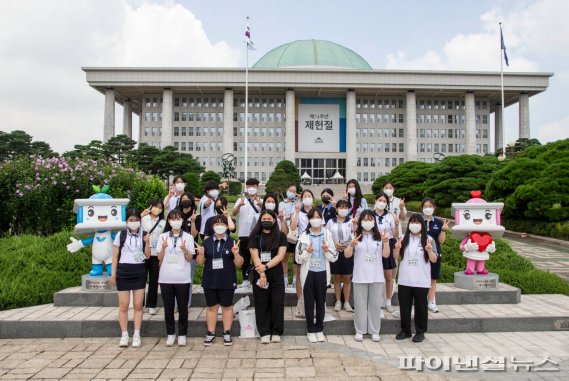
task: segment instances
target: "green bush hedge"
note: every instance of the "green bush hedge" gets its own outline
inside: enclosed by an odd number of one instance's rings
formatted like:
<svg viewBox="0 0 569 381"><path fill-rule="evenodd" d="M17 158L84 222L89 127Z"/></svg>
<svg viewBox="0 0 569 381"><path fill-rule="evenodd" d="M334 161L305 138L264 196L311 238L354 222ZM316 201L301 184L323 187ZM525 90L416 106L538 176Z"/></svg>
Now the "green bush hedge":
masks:
<svg viewBox="0 0 569 381"><path fill-rule="evenodd" d="M421 201L405 201L406 208L408 212L418 213L422 213L421 205ZM451 213L451 208L449 207L437 207L435 211L435 216L441 218L454 218Z"/></svg>

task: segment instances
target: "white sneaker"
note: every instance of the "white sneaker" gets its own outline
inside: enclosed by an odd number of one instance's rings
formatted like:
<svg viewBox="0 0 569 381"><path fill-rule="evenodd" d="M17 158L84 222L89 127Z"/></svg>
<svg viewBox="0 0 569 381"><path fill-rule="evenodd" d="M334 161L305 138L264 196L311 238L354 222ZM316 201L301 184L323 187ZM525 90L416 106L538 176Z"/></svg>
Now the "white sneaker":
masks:
<svg viewBox="0 0 569 381"><path fill-rule="evenodd" d="M187 342L187 340L186 336L179 336L178 339L178 346L186 346Z"/></svg>
<svg viewBox="0 0 569 381"><path fill-rule="evenodd" d="M248 280L244 280L238 287L239 288L243 288L248 287L250 286L250 282Z"/></svg>
<svg viewBox="0 0 569 381"><path fill-rule="evenodd" d="M132 343L132 347L135 348L139 348L141 345L141 339L140 335L134 335L133 338Z"/></svg>
<svg viewBox="0 0 569 381"><path fill-rule="evenodd" d="M347 312L353 312L353 308L351 306L349 302L345 302L344 305L344 310Z"/></svg>
<svg viewBox="0 0 569 381"><path fill-rule="evenodd" d="M269 344L271 341L271 337L270 335L266 335L261 337L260 342L263 344Z"/></svg>
<svg viewBox="0 0 569 381"><path fill-rule="evenodd" d="M324 334L322 333L324 332L317 332L316 335L317 341L320 342L325 342L326 340L326 338Z"/></svg>
<svg viewBox="0 0 569 381"><path fill-rule="evenodd" d="M128 347L129 343L129 336L127 335L125 336L121 336L119 344L119 347Z"/></svg>
<svg viewBox="0 0 569 381"><path fill-rule="evenodd" d="M390 313L393 313L395 310L393 306L391 305L386 305L385 308L386 311Z"/></svg>
<svg viewBox="0 0 569 381"><path fill-rule="evenodd" d="M317 343L318 341L316 333L307 333L307 338L310 343Z"/></svg>
<svg viewBox="0 0 569 381"><path fill-rule="evenodd" d="M157 314L157 310L154 308L149 308L148 311L149 315L155 315Z"/></svg>
<svg viewBox="0 0 569 381"><path fill-rule="evenodd" d="M272 335L271 338L271 342L273 343L277 343L281 342L281 337L278 335Z"/></svg>
<svg viewBox="0 0 569 381"><path fill-rule="evenodd" d="M385 319L385 315L382 309L380 312L380 319Z"/></svg>
<svg viewBox="0 0 569 381"><path fill-rule="evenodd" d="M303 304L301 300L299 300L297 304L295 315L295 316L300 318L304 317L304 308Z"/></svg>
<svg viewBox="0 0 569 381"><path fill-rule="evenodd" d="M341 311L342 305L341 301L336 301L334 307L334 311L338 311L337 312Z"/></svg>
<svg viewBox="0 0 569 381"><path fill-rule="evenodd" d="M166 341L166 346L168 347L172 347L174 344L176 337L176 335L168 335Z"/></svg>
<svg viewBox="0 0 569 381"><path fill-rule="evenodd" d="M380 336L378 335L373 334L371 338L372 341L375 342L379 342L380 340Z"/></svg>
<svg viewBox="0 0 569 381"><path fill-rule="evenodd" d="M363 340L364 339L362 334L358 333L356 333L354 337L354 340L358 342L362 342Z"/></svg>
<svg viewBox="0 0 569 381"><path fill-rule="evenodd" d="M436 304L432 303L429 303L428 306L429 311L433 312L434 313L438 313L439 311L439 310Z"/></svg>

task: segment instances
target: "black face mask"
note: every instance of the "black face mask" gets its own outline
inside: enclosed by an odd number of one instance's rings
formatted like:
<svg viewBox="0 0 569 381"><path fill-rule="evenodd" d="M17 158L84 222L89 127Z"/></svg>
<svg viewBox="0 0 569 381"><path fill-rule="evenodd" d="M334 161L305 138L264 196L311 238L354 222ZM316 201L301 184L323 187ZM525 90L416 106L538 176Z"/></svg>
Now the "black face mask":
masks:
<svg viewBox="0 0 569 381"><path fill-rule="evenodd" d="M268 229L272 228L272 227L274 223L270 221L261 221L261 227L264 229Z"/></svg>
<svg viewBox="0 0 569 381"><path fill-rule="evenodd" d="M217 207L216 205L215 209L218 214L222 214L223 212L222 208L221 206Z"/></svg>
<svg viewBox="0 0 569 381"><path fill-rule="evenodd" d="M325 196L323 197L322 198L322 202L325 204L329 204L330 202L330 198Z"/></svg>
<svg viewBox="0 0 569 381"><path fill-rule="evenodd" d="M181 206L184 208L190 208L192 206L192 202L189 200L183 200L185 201L181 201Z"/></svg>

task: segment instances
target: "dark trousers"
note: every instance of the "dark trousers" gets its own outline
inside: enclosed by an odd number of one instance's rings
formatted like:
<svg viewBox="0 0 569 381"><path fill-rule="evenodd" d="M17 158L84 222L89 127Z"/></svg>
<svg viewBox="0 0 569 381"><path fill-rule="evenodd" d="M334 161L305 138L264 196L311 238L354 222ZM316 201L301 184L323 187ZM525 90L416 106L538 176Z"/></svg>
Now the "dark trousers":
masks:
<svg viewBox="0 0 569 381"><path fill-rule="evenodd" d="M253 291L255 310L257 328L260 336L275 335L283 335L284 329L284 298L285 294L282 265L270 269L265 272L269 285L269 289L263 289L255 285L260 276L255 271L253 279L254 280Z"/></svg>
<svg viewBox="0 0 569 381"><path fill-rule="evenodd" d="M148 308L156 308L157 304L158 283L159 271L159 261L157 256L150 256L146 261L147 274L148 278L148 289L147 293L145 306Z"/></svg>
<svg viewBox="0 0 569 381"><path fill-rule="evenodd" d="M398 294L400 309L401 327L401 331L411 334L411 311L413 303L415 307L414 313L415 333L424 333L427 331L428 323L428 304L427 297L429 288L411 287L402 285L398 285Z"/></svg>
<svg viewBox="0 0 569 381"><path fill-rule="evenodd" d="M250 270L251 255L248 247L249 237L239 237L239 251L244 260L244 262L241 268L242 275L244 281L249 280Z"/></svg>
<svg viewBox="0 0 569 381"><path fill-rule="evenodd" d="M175 326L175 318L174 316L175 300L177 304L179 314L178 321L178 336L186 336L188 327L188 305L191 283L187 283L185 284L160 284L160 287L164 305L165 322L167 335L173 335L176 333Z"/></svg>
<svg viewBox="0 0 569 381"><path fill-rule="evenodd" d="M305 310L305 315L307 323L307 332L310 333L323 332L324 327L323 322L325 314L325 303L327 287L326 271L318 272L308 271L307 277L304 284L303 291ZM314 307L316 304L316 323L314 323Z"/></svg>

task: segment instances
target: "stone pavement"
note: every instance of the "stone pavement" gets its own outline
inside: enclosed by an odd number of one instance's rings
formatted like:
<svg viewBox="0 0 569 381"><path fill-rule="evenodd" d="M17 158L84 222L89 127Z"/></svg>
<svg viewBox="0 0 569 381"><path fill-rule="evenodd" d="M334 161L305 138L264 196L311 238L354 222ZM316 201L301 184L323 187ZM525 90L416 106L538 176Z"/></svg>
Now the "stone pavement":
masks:
<svg viewBox="0 0 569 381"><path fill-rule="evenodd" d="M557 245L550 243L545 243L529 238L509 238L504 238L517 253L529 259L537 268L554 273L558 275L569 282L569 247L565 246Z"/></svg>
<svg viewBox="0 0 569 381"><path fill-rule="evenodd" d="M186 347L165 347L163 338L143 338L143 346L138 349L117 347L118 338L88 338L0 340L0 379L129 380L213 380L388 380L442 380L461 379L516 380L520 379L541 380L569 380L569 332L523 332L518 333L434 334L427 334L426 342L415 344L409 340L395 341L393 335L382 335L381 343L373 343L367 339L362 343L355 342L351 336L328 336L328 343L308 344L304 336L286 336L283 343L263 345L256 340L236 339L233 347L224 347L219 340L210 348L203 347L200 338L190 338ZM458 372L453 365L451 372L404 370L399 370L400 356L419 356L428 357L458 356L462 359L467 356L476 357L482 362L484 357L506 356L506 372ZM531 361L534 365L543 360L546 353L559 365L545 364L560 371L530 372L523 367L516 372L512 369L511 356L517 361Z"/></svg>

